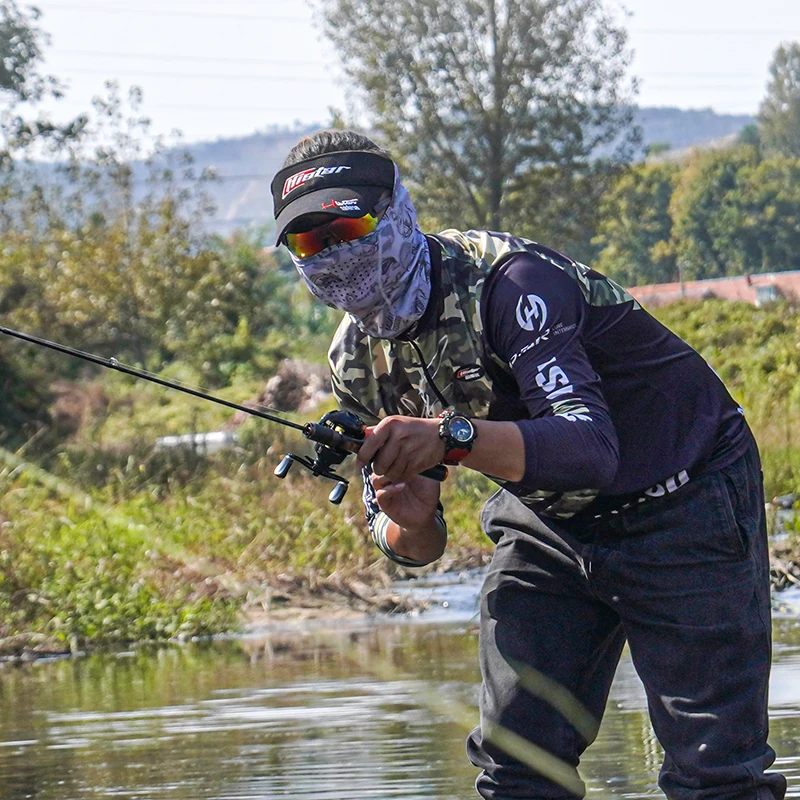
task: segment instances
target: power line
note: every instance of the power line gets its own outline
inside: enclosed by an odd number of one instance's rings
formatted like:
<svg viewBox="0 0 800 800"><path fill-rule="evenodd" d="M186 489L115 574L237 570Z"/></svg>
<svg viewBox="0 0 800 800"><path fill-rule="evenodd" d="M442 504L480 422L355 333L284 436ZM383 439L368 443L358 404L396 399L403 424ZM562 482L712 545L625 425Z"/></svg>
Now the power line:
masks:
<svg viewBox="0 0 800 800"><path fill-rule="evenodd" d="M312 76L272 75L257 75L222 73L190 73L144 70L107 68L103 69L91 68L70 68L66 73L93 74L107 75L111 72L120 75L166 77L190 79L224 79L229 78L239 80L307 82L308 83L330 80L330 75Z"/></svg>
<svg viewBox="0 0 800 800"><path fill-rule="evenodd" d="M320 62L312 60L295 60L248 58L164 55L160 54L113 53L109 52L85 50L63 50L55 49L49 52L61 55L84 55L94 57L125 58L132 58L145 61L190 62L217 62L250 64L254 63L279 66L300 65L320 66Z"/></svg>
<svg viewBox="0 0 800 800"><path fill-rule="evenodd" d="M753 36L798 36L800 33L784 30L708 29L704 30L682 29L665 29L633 28L630 32L647 35ZM309 18L299 17L257 14L245 14L238 12L211 12L188 10L166 9L160 3L156 6L160 15L209 18L230 18L308 24ZM105 5L59 5L49 10L89 11L93 13L116 14L153 14L153 8L144 8L140 7L109 7Z"/></svg>
<svg viewBox="0 0 800 800"><path fill-rule="evenodd" d="M700 30L678 29L667 30L663 29L638 29L634 28L629 32L633 33L647 35L688 35L692 36L696 35L705 36L775 36L790 37L800 35L799 33L785 30L776 31L762 30Z"/></svg>
<svg viewBox="0 0 800 800"><path fill-rule="evenodd" d="M54 49L51 53L60 55L111 58L135 59L143 61L222 63L259 64L277 66L321 66L320 61L308 60L216 57L202 56L181 56L165 54L147 53L114 53L102 51L86 50L64 50ZM752 73L702 72L653 72L641 77L652 78L704 77L725 78L753 78ZM172 74L159 72L154 74ZM320 78L327 77L320 74ZM99 73L104 70L95 70Z"/></svg>
<svg viewBox="0 0 800 800"><path fill-rule="evenodd" d="M705 91L712 90L715 92L725 92L736 91L740 92L744 89L752 90L758 87L754 85L749 87L744 87L740 84L712 85L688 85L654 84L645 82L644 84L647 89L651 90L655 89L660 90L699 91Z"/></svg>
<svg viewBox="0 0 800 800"><path fill-rule="evenodd" d="M259 20L300 24L309 24L308 18L272 15L232 13L228 12L209 12L167 9L159 5L156 12L161 16L170 16L208 18L221 18L236 19ZM155 12L153 8L110 7L104 6L60 5L51 8L47 11L63 10L74 11L86 11L94 13L111 14L146 14L151 15Z"/></svg>
<svg viewBox="0 0 800 800"><path fill-rule="evenodd" d="M129 69L74 67L64 71L68 73L107 75L111 73L118 75L165 77L185 79L228 79L256 81L287 81L305 83L325 82L331 80L331 75L302 76L292 75L257 75L242 73L208 73ZM746 78L753 81L749 86L761 85L767 79L756 78L751 74L705 73L654 73L636 76L641 80L648 81L654 78L670 77L681 78L701 77ZM658 88L706 88L710 89L725 88L740 88L744 85L740 81L734 84L701 83L695 82L688 84L663 84Z"/></svg>
<svg viewBox="0 0 800 800"><path fill-rule="evenodd" d="M155 104L146 102L140 111L145 114L152 109L175 109L191 111L200 111L215 114L222 112L232 112L247 111L291 113L301 114L309 111L308 107L301 108L295 107L267 106L257 106L253 105L243 106L229 106L168 103L169 104ZM85 109L84 105L71 101L59 102L58 109Z"/></svg>
<svg viewBox="0 0 800 800"><path fill-rule="evenodd" d="M732 78L753 78L753 73L730 73L726 72L720 73L719 72L713 73L697 72L694 71L690 72L650 72L646 77L651 78L655 77L662 78L674 78L685 77L689 78L696 77Z"/></svg>

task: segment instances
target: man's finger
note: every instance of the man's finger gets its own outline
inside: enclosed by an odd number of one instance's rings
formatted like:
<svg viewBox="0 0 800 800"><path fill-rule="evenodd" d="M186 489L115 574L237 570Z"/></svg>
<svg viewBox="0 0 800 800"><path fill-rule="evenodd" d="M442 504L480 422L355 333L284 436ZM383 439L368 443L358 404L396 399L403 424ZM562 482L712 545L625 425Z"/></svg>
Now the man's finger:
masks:
<svg viewBox="0 0 800 800"><path fill-rule="evenodd" d="M385 442L388 435L386 428L376 427L366 429L365 434L365 439L358 452L357 457L357 461L360 466L364 467L372 461L376 453Z"/></svg>
<svg viewBox="0 0 800 800"><path fill-rule="evenodd" d="M389 483L384 487L376 491L376 497L380 503L381 499L385 497L389 497L397 495L403 492L406 488L406 483L402 482L397 483Z"/></svg>
<svg viewBox="0 0 800 800"><path fill-rule="evenodd" d="M374 471L370 477L372 485L377 490L383 489L392 484L392 482L389 478L384 475L375 472Z"/></svg>
<svg viewBox="0 0 800 800"><path fill-rule="evenodd" d="M402 451L398 451L390 467L385 470L385 473L393 483L403 482L410 476L415 474L410 456Z"/></svg>
<svg viewBox="0 0 800 800"><path fill-rule="evenodd" d="M373 469L380 474L386 475L393 481L399 479L404 473L398 471L397 467L403 465L402 454L398 442L389 436L384 443L378 450L373 460Z"/></svg>

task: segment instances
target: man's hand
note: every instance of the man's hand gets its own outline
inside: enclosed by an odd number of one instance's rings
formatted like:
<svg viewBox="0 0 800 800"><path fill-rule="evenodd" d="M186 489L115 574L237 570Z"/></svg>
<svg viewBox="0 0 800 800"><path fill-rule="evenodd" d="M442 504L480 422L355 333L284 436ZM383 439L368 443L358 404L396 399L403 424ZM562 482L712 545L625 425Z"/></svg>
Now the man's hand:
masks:
<svg viewBox="0 0 800 800"><path fill-rule="evenodd" d="M438 433L439 421L435 419L422 419L410 417L392 416L382 420L374 427L367 428L365 441L356 458L362 467L372 463L373 472L377 475L385 478L392 484L406 483L423 471L441 463L445 452L445 446Z"/></svg>
<svg viewBox="0 0 800 800"><path fill-rule="evenodd" d="M370 479L376 491L376 499L381 510L400 527L414 531L429 529L435 525L435 519L440 493L440 484L435 481L416 475L404 482L394 483L385 476L373 474Z"/></svg>
<svg viewBox="0 0 800 800"><path fill-rule="evenodd" d="M376 493L378 505L391 521L385 530L386 542L395 553L422 563L430 563L441 557L447 542L446 528L436 516L441 486L439 482L416 475L401 483L393 483L384 476L372 474L371 481Z"/></svg>

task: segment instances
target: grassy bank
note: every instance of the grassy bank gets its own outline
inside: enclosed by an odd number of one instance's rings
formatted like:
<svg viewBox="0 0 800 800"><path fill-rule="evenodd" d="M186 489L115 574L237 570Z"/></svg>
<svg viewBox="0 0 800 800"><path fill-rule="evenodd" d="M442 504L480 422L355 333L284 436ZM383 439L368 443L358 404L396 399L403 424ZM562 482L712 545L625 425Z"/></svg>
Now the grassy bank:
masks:
<svg viewBox="0 0 800 800"><path fill-rule="evenodd" d="M237 629L248 614L279 616L289 605L354 607L364 611L402 611L409 602L391 594L391 580L398 572L374 549L364 529L359 480L339 508L326 501L332 484L295 471L283 482L273 476L274 467L284 451L301 443L254 420L239 431L239 449L204 458L191 453L153 453L151 449L90 452L71 448L55 458L51 473L6 452L0 484L0 652L73 650L92 644L200 636ZM484 481L465 473L447 486L454 532L446 566L480 563L485 552L477 522Z"/></svg>
<svg viewBox="0 0 800 800"><path fill-rule="evenodd" d="M94 644L201 636L236 629L246 614L276 616L297 605L351 606L370 612L403 607L389 586L398 569L377 554L364 529L359 482L351 464L343 469L356 482L340 508L326 502L331 483L311 478L296 469L283 483L273 476L273 468L287 450L307 447L298 434L252 418L236 428L238 447L212 456L155 450L155 438L169 434L216 430L232 424L230 411L111 373L59 390L61 440L48 433L19 452L0 454L0 652L76 650ZM657 313L668 325L690 341L720 373L745 409L762 447L768 498L800 489L800 381L800 331L796 312L790 308L756 309L735 304L708 302L673 305ZM442 568L481 563L491 551L478 526L479 509L493 486L468 470L457 470L444 487L451 540ZM783 568L783 585L800 576L800 535L793 531L774 555ZM241 401L257 396L262 383L249 379L219 391L222 396ZM179 365L171 367L174 376L193 383L196 376ZM299 422L318 417L327 407L296 418Z"/></svg>

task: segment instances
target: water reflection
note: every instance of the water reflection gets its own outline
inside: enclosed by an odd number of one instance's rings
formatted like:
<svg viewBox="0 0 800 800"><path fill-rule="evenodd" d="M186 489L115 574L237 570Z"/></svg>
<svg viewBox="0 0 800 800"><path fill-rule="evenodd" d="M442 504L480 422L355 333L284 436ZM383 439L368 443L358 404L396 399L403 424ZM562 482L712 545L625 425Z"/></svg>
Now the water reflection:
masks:
<svg viewBox="0 0 800 800"><path fill-rule="evenodd" d="M0 670L0 798L53 800L84 797L171 798L175 800L213 798L387 799L474 798L474 770L464 757L464 729L450 719L446 705L426 702L433 689L437 698L475 706L477 692L476 633L469 620L454 623L381 625L335 631L273 632L248 639L155 650L146 649ZM642 689L628 659L622 662L601 732L582 767L592 798L634 798L660 795L654 780L662 757L648 722ZM793 618L776 621L775 667L772 688L772 740L796 797L800 797L800 626Z"/></svg>

